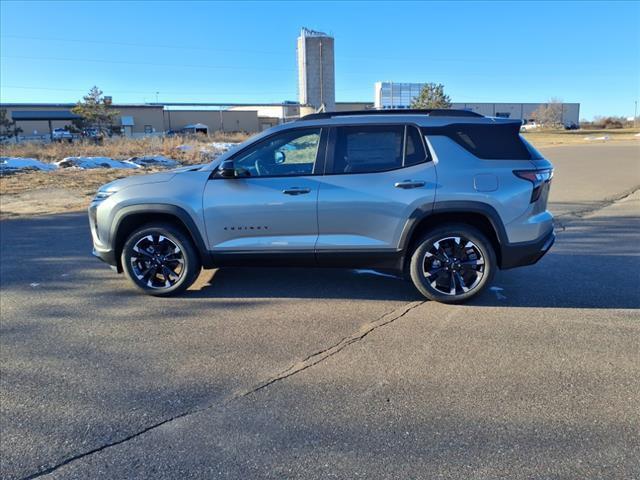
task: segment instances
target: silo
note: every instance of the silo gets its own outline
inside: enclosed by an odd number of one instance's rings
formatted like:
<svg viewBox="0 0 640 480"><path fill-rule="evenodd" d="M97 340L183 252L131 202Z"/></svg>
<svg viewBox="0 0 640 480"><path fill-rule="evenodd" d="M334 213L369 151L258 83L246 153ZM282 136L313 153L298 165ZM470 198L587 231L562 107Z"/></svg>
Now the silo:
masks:
<svg viewBox="0 0 640 480"><path fill-rule="evenodd" d="M299 103L311 106L318 110L322 105L326 111L335 111L335 78L334 55L334 39L326 34L303 28L297 42Z"/></svg>

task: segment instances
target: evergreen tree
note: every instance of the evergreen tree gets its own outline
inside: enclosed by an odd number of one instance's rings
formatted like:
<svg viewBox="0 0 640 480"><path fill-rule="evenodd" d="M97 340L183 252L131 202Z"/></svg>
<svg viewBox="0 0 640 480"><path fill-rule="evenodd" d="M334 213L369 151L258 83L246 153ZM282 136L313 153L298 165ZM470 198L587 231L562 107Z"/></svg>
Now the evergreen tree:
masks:
<svg viewBox="0 0 640 480"><path fill-rule="evenodd" d="M82 117L82 125L95 128L104 133L108 133L115 119L120 113L114 110L106 103L102 92L98 87L94 86L86 96L73 107L71 112Z"/></svg>
<svg viewBox="0 0 640 480"><path fill-rule="evenodd" d="M419 95L412 100L411 104L411 108L418 109L447 109L451 108L451 104L450 97L444 93L444 84L427 83L422 88Z"/></svg>
<svg viewBox="0 0 640 480"><path fill-rule="evenodd" d="M7 109L0 109L0 138L11 138L15 136L17 137L19 133L22 133L22 129L16 126L16 122L9 119L7 115Z"/></svg>

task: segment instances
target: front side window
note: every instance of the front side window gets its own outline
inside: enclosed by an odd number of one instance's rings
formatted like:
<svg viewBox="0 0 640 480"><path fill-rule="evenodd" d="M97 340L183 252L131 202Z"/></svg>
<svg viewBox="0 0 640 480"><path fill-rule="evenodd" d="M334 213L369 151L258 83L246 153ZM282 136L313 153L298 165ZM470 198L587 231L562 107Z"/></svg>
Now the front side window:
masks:
<svg viewBox="0 0 640 480"><path fill-rule="evenodd" d="M283 176L312 175L320 140L321 128L287 131L269 138L242 152L238 157L234 158L234 165L239 176L259 177L264 176Z"/></svg>

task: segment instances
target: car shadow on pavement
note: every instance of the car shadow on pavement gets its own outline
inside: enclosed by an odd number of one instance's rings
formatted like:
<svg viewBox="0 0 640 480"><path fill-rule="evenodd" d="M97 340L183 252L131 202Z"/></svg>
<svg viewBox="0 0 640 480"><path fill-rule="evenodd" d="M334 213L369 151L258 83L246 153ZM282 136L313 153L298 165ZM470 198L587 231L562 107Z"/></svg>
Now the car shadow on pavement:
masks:
<svg viewBox="0 0 640 480"><path fill-rule="evenodd" d="M640 309L640 245L637 240L640 229L640 220L634 217L620 216L597 217L577 219L563 231L559 231L556 243L550 252L535 265L498 272L489 288L468 304L478 306L505 307L570 308L617 308ZM413 301L423 299L411 283L401 278L366 270L278 268L228 268L214 271L209 280L200 290L192 290L186 294L193 297L246 298L336 298L360 300L400 300Z"/></svg>
<svg viewBox="0 0 640 480"><path fill-rule="evenodd" d="M209 279L199 290L193 289L186 292L186 296L195 297L238 298L295 298L414 301L422 298L412 284L399 277L370 270L363 270L323 268L223 268L203 275L209 275Z"/></svg>
<svg viewBox="0 0 640 480"><path fill-rule="evenodd" d="M640 233L640 218L625 216L599 216L577 219L568 224L566 230L558 232L556 243L549 253L533 266L498 272L490 289L471 303L475 305L494 306L557 308L615 308L640 309L640 244L638 240Z"/></svg>

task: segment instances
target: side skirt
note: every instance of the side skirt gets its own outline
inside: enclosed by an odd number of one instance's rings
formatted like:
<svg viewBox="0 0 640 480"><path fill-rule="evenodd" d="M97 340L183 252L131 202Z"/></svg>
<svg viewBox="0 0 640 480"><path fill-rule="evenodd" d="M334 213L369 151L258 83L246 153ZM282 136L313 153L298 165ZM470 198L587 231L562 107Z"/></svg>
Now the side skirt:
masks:
<svg viewBox="0 0 640 480"><path fill-rule="evenodd" d="M386 250L382 251L289 251L257 252L222 252L210 251L209 255L212 261L213 267L318 267L341 268L368 268L398 272L402 272L404 263L404 253L400 250Z"/></svg>

